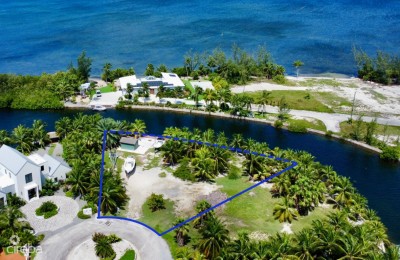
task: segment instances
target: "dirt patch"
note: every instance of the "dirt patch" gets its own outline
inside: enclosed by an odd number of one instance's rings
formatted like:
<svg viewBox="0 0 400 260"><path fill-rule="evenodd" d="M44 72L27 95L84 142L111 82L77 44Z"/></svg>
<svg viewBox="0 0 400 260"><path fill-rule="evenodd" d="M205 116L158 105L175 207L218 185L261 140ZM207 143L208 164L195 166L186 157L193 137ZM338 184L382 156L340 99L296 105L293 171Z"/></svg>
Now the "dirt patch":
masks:
<svg viewBox="0 0 400 260"><path fill-rule="evenodd" d="M176 178L171 173L160 167L156 167L146 170L144 170L142 166L137 166L135 172L128 178L122 174L121 175L126 181L127 193L130 198L130 200L127 212L127 217L137 219L141 217L142 211L142 207L146 200L152 193L164 195L164 199L169 199L173 201L177 215L182 216L190 215L194 213L193 209L195 204L198 200L199 196L205 196L210 194L220 188L215 184L203 183L193 183ZM160 172L165 172L167 176L163 177L159 176Z"/></svg>

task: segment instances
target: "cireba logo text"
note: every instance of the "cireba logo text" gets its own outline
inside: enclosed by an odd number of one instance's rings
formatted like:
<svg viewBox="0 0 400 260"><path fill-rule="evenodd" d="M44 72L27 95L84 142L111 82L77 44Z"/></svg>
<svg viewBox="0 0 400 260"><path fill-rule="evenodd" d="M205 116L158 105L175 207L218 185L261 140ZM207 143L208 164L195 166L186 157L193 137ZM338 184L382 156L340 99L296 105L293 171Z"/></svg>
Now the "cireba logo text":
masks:
<svg viewBox="0 0 400 260"><path fill-rule="evenodd" d="M24 254L25 256L29 256L30 254L35 253L37 254L42 253L42 249L41 246L33 246L30 244L29 243L21 246L20 243L20 238L16 235L12 235L9 240L12 245L7 247L6 248L6 252L7 254L20 253Z"/></svg>

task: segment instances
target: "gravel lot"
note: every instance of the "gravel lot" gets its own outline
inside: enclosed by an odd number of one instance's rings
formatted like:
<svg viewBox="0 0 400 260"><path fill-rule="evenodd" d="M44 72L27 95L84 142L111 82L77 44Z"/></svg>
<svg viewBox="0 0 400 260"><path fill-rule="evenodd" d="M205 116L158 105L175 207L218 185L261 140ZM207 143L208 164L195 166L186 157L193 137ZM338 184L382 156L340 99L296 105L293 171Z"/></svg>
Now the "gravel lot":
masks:
<svg viewBox="0 0 400 260"><path fill-rule="evenodd" d="M29 203L22 207L21 211L26 215L27 219L36 232L54 231L67 225L70 224L77 215L79 208L78 203L72 199L64 196L51 196L47 197L43 197ZM36 216L35 211L42 203L47 201L51 201L55 203L59 208L58 214L48 219L41 219Z"/></svg>

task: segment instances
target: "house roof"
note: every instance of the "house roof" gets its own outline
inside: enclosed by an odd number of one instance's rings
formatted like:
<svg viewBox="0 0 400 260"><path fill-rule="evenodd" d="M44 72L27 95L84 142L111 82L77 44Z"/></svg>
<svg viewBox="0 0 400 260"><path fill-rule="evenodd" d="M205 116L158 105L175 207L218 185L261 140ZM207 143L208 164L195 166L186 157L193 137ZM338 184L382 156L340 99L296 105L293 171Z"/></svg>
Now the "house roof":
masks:
<svg viewBox="0 0 400 260"><path fill-rule="evenodd" d="M49 168L50 166L49 176L52 176L60 166L63 166L69 168L67 169L71 169L67 163L62 160L62 159L57 157L53 157L47 154L46 153L43 157L48 163Z"/></svg>
<svg viewBox="0 0 400 260"><path fill-rule="evenodd" d="M40 165L45 163L46 161L43 157L38 154L34 153L36 154L32 154L27 157L31 160L35 163L35 164Z"/></svg>
<svg viewBox="0 0 400 260"><path fill-rule="evenodd" d="M35 163L26 156L21 153L15 149L12 148L6 145L2 145L0 149L0 163L10 171L15 174L18 174L24 165L28 162L36 165Z"/></svg>
<svg viewBox="0 0 400 260"><path fill-rule="evenodd" d="M136 75L131 75L133 76L128 76L119 78L120 85L121 89L126 89L129 82L132 86L136 86L142 82L140 80L136 78Z"/></svg>
<svg viewBox="0 0 400 260"><path fill-rule="evenodd" d="M164 73L163 71L162 75L162 79L170 85L172 85L176 87L182 87L186 86L184 84L177 74L173 73Z"/></svg>
<svg viewBox="0 0 400 260"><path fill-rule="evenodd" d="M90 87L90 83L83 83L85 84L81 84L79 88L81 90L86 90Z"/></svg>
<svg viewBox="0 0 400 260"><path fill-rule="evenodd" d="M133 145L137 144L138 140L136 138L130 137L123 137L120 139L120 143Z"/></svg>

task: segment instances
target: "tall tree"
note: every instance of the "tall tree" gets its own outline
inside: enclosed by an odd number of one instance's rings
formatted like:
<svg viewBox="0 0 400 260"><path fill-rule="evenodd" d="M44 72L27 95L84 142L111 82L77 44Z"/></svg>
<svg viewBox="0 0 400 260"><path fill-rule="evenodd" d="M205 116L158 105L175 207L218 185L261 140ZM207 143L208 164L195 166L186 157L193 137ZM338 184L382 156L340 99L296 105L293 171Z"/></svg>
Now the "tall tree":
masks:
<svg viewBox="0 0 400 260"><path fill-rule="evenodd" d="M26 127L22 125L18 125L16 129L15 127L12 133L12 142L16 144L17 144L17 150L25 154L29 154L32 151L33 147L33 142L32 133L31 129L27 128Z"/></svg>
<svg viewBox="0 0 400 260"><path fill-rule="evenodd" d="M107 63L104 64L103 69L102 79L106 81L107 82L109 82L111 76L111 72L112 64L107 62Z"/></svg>
<svg viewBox="0 0 400 260"><path fill-rule="evenodd" d="M90 76L92 61L92 59L86 56L86 52L84 50L80 55L77 60L78 68L77 66L77 71L78 75L82 81L87 82Z"/></svg>
<svg viewBox="0 0 400 260"><path fill-rule="evenodd" d="M298 78L299 74L300 66L301 68L304 64L302 61L298 60L297 60L293 62L293 65L296 69L296 75Z"/></svg>
<svg viewBox="0 0 400 260"><path fill-rule="evenodd" d="M221 221L217 218L212 218L207 221L204 227L200 231L202 238L199 243L199 248L202 253L209 259L215 259L219 256L221 252L226 246L229 240L229 232Z"/></svg>

